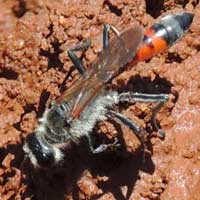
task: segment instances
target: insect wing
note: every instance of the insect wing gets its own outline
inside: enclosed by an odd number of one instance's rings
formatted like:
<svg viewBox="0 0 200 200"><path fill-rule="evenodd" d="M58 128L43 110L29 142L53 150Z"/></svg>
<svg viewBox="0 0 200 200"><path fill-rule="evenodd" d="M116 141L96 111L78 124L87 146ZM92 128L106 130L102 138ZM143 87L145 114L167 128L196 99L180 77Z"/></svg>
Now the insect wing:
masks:
<svg viewBox="0 0 200 200"><path fill-rule="evenodd" d="M141 27L137 26L133 28L131 28L123 32L118 36L115 37L110 41L108 46L101 53L91 67L89 72L91 77L95 74L99 77L97 78L103 82L106 82L110 80L113 76L117 74L121 68L131 61L135 55L138 48L143 38L143 30Z"/></svg>
<svg viewBox="0 0 200 200"><path fill-rule="evenodd" d="M128 29L118 36L114 37L109 43L109 44L98 56L92 65L80 79L68 90L62 95L60 101L67 101L72 109L68 114L69 119L73 119L79 116L81 112L90 102L97 95L99 91L104 85L107 82L111 79L116 75L120 68L121 68L132 60L135 55L138 48L143 38L143 30L138 26Z"/></svg>

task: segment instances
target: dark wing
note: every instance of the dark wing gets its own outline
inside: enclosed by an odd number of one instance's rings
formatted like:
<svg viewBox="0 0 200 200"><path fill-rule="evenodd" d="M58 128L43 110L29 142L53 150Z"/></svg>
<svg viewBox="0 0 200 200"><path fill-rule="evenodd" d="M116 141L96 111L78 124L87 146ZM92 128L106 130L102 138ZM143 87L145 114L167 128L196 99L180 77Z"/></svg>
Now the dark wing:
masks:
<svg viewBox="0 0 200 200"><path fill-rule="evenodd" d="M92 65L80 79L69 89L62 95L58 102L63 101L67 101L71 107L71 111L68 115L69 119L78 117L80 113L89 103L96 95L99 91L112 77L118 73L119 69L128 63L133 59L140 44L143 38L143 30L138 26L128 29L118 36L114 37L109 43L105 50L100 53Z"/></svg>

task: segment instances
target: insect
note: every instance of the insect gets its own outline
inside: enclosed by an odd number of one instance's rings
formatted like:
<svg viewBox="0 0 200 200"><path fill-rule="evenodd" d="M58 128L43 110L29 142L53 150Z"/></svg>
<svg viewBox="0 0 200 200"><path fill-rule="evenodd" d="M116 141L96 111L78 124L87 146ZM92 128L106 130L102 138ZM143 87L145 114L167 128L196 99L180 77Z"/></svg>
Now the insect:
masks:
<svg viewBox="0 0 200 200"><path fill-rule="evenodd" d="M117 138L112 144L102 144L98 147L94 148L92 142L92 129L98 121L105 120L109 117L111 117L119 120L133 130L133 131L139 138L142 129L129 119L123 115L113 110L113 106L123 102L148 102L157 103L153 110L153 118L155 127L162 133L161 129L159 129L155 119L156 114L168 99L168 94L148 94L128 92L121 93L107 90L105 86L110 81L117 75L122 68L128 64L131 66L142 60L146 60L159 53L162 52L181 38L191 25L193 18L193 14L184 12L182 13L172 14L164 17L158 22L144 32L142 28L138 26L128 29L120 33L112 26L108 25L104 25L103 34L103 48L90 68L86 70L82 63L76 55L74 51L85 50L90 45L88 40L81 45L69 50L68 54L74 65L81 75L78 81L70 88L63 93L56 101L51 103L49 107L38 121L38 126L33 133L27 136L23 149L26 155L35 167L47 167L56 165L63 160L64 155L63 151L71 141L78 144L82 137L87 139L91 152L95 153L99 153L119 145ZM109 41L109 31L111 30L117 35Z"/></svg>

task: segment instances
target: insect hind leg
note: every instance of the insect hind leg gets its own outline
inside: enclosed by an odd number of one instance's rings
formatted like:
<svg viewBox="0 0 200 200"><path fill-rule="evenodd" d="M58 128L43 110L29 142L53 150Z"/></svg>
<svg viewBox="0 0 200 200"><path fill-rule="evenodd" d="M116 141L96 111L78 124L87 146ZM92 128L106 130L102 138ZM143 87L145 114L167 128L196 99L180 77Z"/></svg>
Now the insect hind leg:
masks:
<svg viewBox="0 0 200 200"><path fill-rule="evenodd" d="M91 45L91 41L88 39L86 40L81 44L74 47L68 50L68 55L70 59L74 65L81 75L83 75L85 73L86 69L81 60L82 59L79 59L75 53L77 51L86 51L89 47Z"/></svg>
<svg viewBox="0 0 200 200"><path fill-rule="evenodd" d="M108 24L104 24L103 31L103 50L108 46L109 42L109 34L111 29L115 34L119 36L120 34L118 30L113 26Z"/></svg>
<svg viewBox="0 0 200 200"><path fill-rule="evenodd" d="M75 53L77 51L85 51L90 47L91 43L92 42L88 39L81 44L69 49L68 52L67 52L70 59L74 65L81 75L83 75L86 71L86 69L82 62L80 58L79 59ZM103 50L108 46L109 42L109 33L111 29L116 35L120 35L119 31L113 26L109 25L110 24L105 24L103 28Z"/></svg>
<svg viewBox="0 0 200 200"><path fill-rule="evenodd" d="M152 94L138 93L128 92L126 93L121 93L119 96L119 101L122 102L132 102L130 103L137 102L142 102L153 103L157 103L157 105L152 108L152 115L151 119L154 126L159 133L161 138L164 138L165 136L165 134L163 130L159 128L159 127L156 120L156 115L167 101L168 101L169 97L169 95L165 94Z"/></svg>

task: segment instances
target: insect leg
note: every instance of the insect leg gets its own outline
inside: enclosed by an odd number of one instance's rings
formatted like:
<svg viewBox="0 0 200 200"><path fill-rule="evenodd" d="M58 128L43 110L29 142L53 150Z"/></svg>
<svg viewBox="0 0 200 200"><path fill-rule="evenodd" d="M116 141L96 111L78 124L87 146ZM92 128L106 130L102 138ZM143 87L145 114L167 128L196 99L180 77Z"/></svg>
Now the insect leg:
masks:
<svg viewBox="0 0 200 200"><path fill-rule="evenodd" d="M128 127L135 133L137 137L143 145L143 147L145 143L143 137L142 137L145 132L146 134L146 132L143 128L139 127L136 123L133 123L135 122L131 120L122 114L116 112L112 110L109 110L108 113L109 114L112 116L113 116L117 119L119 119L122 123Z"/></svg>
<svg viewBox="0 0 200 200"><path fill-rule="evenodd" d="M143 159L143 163L145 163L145 152L147 151L147 147L145 142L145 138L146 132L143 128L139 127L136 123L122 114L116 112L112 110L109 110L108 113L109 114L119 120L125 125L131 129L135 134L140 142L141 142L142 146Z"/></svg>
<svg viewBox="0 0 200 200"><path fill-rule="evenodd" d="M79 59L75 53L75 51L86 51L89 47L91 45L91 41L88 39L86 40L81 44L74 47L68 50L68 55L70 59L81 75L83 75L85 73L86 69L83 64L81 60Z"/></svg>
<svg viewBox="0 0 200 200"><path fill-rule="evenodd" d="M156 106L152 108L152 122L155 127L158 131L160 135L161 138L164 138L165 134L163 130L159 128L159 127L156 121L156 115L160 110L168 99L169 99L169 95L165 94L154 94L136 93L129 92L125 93L121 93L119 96L119 101L122 102L142 102L153 103L157 103L157 105Z"/></svg>
<svg viewBox="0 0 200 200"><path fill-rule="evenodd" d="M78 45L68 50L68 55L70 59L81 75L83 75L85 73L86 69L83 64L81 60L79 59L75 53L75 51L86 51L89 47L91 45L91 41L88 39L87 39L80 45ZM109 42L109 33L111 29L116 35L121 35L115 27L108 24L105 24L103 30L103 48L104 50L107 46Z"/></svg>
<svg viewBox="0 0 200 200"><path fill-rule="evenodd" d="M96 154L104 152L107 150L112 150L112 151L120 146L119 142L118 144L118 140L116 137L115 140L113 143L107 144L102 144L100 145L96 148L93 147L93 145L92 138L89 136L86 137L89 145L90 151L94 154Z"/></svg>
<svg viewBox="0 0 200 200"><path fill-rule="evenodd" d="M136 135L136 136L141 137L141 133L145 131L144 130L131 120L126 117L123 115L112 110L109 110L108 113L109 115L113 116L118 119L132 130Z"/></svg>
<svg viewBox="0 0 200 200"><path fill-rule="evenodd" d="M103 31L103 50L108 46L109 42L109 33L111 29L116 35L120 35L119 31L113 26L112 26L108 24L104 24Z"/></svg>

